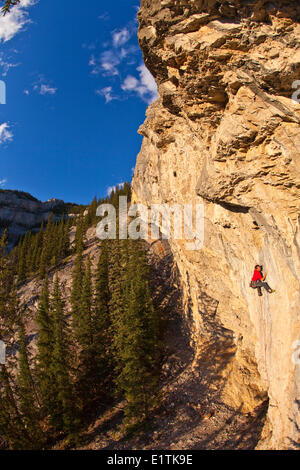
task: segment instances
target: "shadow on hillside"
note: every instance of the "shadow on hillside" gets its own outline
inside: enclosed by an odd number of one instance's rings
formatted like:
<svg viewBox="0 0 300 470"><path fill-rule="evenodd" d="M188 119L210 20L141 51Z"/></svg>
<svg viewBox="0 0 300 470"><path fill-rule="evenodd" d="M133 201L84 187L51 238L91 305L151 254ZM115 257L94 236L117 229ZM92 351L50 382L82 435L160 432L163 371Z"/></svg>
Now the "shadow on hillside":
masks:
<svg viewBox="0 0 300 470"><path fill-rule="evenodd" d="M156 253L165 252L160 256L151 253L151 278L150 282L154 303L160 310L165 321L166 329L163 340L164 349L161 380L163 395L161 406L151 416L151 431L145 431L135 437L118 437L116 430L122 422L123 416L122 410L109 408L98 413L98 418L85 436L86 446L90 448L105 449L204 449L254 449L259 440L265 417L267 404L263 403L251 415L229 407L221 399L228 375L226 371L236 352L236 347L233 336L233 332L223 327L217 317L218 301L210 297L204 291L199 297L199 307L202 323L201 332L194 349L190 346L193 323L192 305L188 305L184 313L178 272L167 246L156 244Z"/></svg>

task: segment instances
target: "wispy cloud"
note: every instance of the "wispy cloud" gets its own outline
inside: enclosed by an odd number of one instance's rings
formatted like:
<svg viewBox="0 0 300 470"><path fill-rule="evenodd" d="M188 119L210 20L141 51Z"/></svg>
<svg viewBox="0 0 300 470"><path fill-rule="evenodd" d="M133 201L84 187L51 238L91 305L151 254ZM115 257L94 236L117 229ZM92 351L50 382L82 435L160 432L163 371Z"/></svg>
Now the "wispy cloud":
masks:
<svg viewBox="0 0 300 470"><path fill-rule="evenodd" d="M113 43L114 47L118 47L122 46L128 42L131 36L131 34L130 30L126 27L122 28L124 29L113 31L112 34Z"/></svg>
<svg viewBox="0 0 300 470"><path fill-rule="evenodd" d="M94 75L99 75L113 77L120 76L119 66L125 59L127 60L138 52L138 46L128 43L132 36L136 33L137 27L136 23L133 21L126 26L120 29L111 31L111 39L104 44L105 50L98 55L94 53L90 56L89 65L92 68L91 73Z"/></svg>
<svg viewBox="0 0 300 470"><path fill-rule="evenodd" d="M109 86L95 91L98 96L104 96L105 98L106 103L108 103L114 100L118 99L118 97L113 94L113 91L111 86Z"/></svg>
<svg viewBox="0 0 300 470"><path fill-rule="evenodd" d="M153 77L143 63L137 67L140 60L141 54L136 41L131 40L134 36L136 39L137 25L137 19L135 14L135 18L122 28L113 30L111 36L110 40L103 44L104 50L99 54L93 53L90 58L89 63L93 75L112 78L106 87L100 88L96 90L96 94L105 98L106 104L116 99L122 99L119 89L116 92L116 85L119 81L119 88L128 95L129 94L137 96L148 104L153 102L158 98L157 86ZM139 7L135 6L136 12Z"/></svg>
<svg viewBox="0 0 300 470"><path fill-rule="evenodd" d="M109 13L108 15L108 12L104 12L104 13L98 16L99 21L100 20L107 21L110 19Z"/></svg>
<svg viewBox="0 0 300 470"><path fill-rule="evenodd" d="M39 94L42 95L52 95L56 94L57 90L57 88L51 85L48 80L43 76L45 75L39 75L38 80L36 80L33 84L33 90ZM30 93L29 89L25 89L24 92L27 95L31 94Z"/></svg>
<svg viewBox="0 0 300 470"><path fill-rule="evenodd" d="M113 186L109 186L107 189L107 196L110 196L111 193L116 190L117 185L119 188L124 186L124 184L126 183L122 182L118 184Z"/></svg>
<svg viewBox="0 0 300 470"><path fill-rule="evenodd" d="M96 49L96 44L92 42L93 43L83 43L82 46L83 49L94 50Z"/></svg>
<svg viewBox="0 0 300 470"><path fill-rule="evenodd" d="M120 75L119 68L122 61L130 55L135 54L138 50L136 46L129 46L127 47L113 48L102 52L98 58L94 53L90 59L89 64L92 69L91 73L94 75L110 76L111 77Z"/></svg>
<svg viewBox="0 0 300 470"><path fill-rule="evenodd" d="M12 141L13 137L13 133L11 132L9 124L7 122L5 123L0 124L0 144L6 143Z"/></svg>
<svg viewBox="0 0 300 470"><path fill-rule="evenodd" d="M13 7L10 13L4 16L0 16L0 42L6 42L10 40L18 33L24 28L24 26L30 22L27 9L36 3L36 0L21 0L19 4Z"/></svg>
<svg viewBox="0 0 300 470"><path fill-rule="evenodd" d="M92 55L89 64L92 68L92 74L97 75L101 73L102 75L111 76L117 75L119 74L117 65L118 66L121 61L118 52L113 50L107 50L102 53L98 59L97 59L95 55Z"/></svg>
<svg viewBox="0 0 300 470"><path fill-rule="evenodd" d="M10 57L5 57L4 53L0 53L0 67L2 70L2 76L5 77L8 73L10 69L19 66L17 65L21 65L18 63L14 63ZM1 35L1 31L0 33Z"/></svg>
<svg viewBox="0 0 300 470"><path fill-rule="evenodd" d="M46 84L42 84L41 83L39 92L41 95L45 95L48 94L53 95L57 92L57 88L52 87Z"/></svg>
<svg viewBox="0 0 300 470"><path fill-rule="evenodd" d="M5 178L1 179L0 180L0 187L2 187L7 183L7 179Z"/></svg>
<svg viewBox="0 0 300 470"><path fill-rule="evenodd" d="M128 75L125 79L122 85L122 90L129 92L134 92L142 99L149 104L153 103L158 97L157 85L153 77L149 71L143 63L136 69L139 73L139 79L132 75Z"/></svg>

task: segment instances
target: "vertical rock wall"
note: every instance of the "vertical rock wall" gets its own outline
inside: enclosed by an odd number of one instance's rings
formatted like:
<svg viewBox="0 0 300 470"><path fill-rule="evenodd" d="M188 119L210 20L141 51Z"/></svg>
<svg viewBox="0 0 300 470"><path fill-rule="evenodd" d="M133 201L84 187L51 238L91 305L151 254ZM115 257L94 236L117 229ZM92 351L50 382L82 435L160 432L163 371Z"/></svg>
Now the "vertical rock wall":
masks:
<svg viewBox="0 0 300 470"><path fill-rule="evenodd" d="M185 241L171 239L171 247L181 275L186 314L189 319L191 340L194 350L194 368L202 373L212 366L211 384L225 403L246 413L251 412L263 402L269 400L266 424L258 447L270 449L298 448L300 444L300 366L292 362L293 343L300 339L300 237L299 233L300 181L300 105L292 99L294 80L300 80L300 4L294 1L141 0L139 39L146 64L156 79L159 89L159 99L148 108L146 121L139 130L144 137L133 180L134 200L144 203L193 204L203 203L205 207L205 246L197 251L188 251ZM264 264L268 271L268 281L277 292L260 296L248 286L256 263Z"/></svg>

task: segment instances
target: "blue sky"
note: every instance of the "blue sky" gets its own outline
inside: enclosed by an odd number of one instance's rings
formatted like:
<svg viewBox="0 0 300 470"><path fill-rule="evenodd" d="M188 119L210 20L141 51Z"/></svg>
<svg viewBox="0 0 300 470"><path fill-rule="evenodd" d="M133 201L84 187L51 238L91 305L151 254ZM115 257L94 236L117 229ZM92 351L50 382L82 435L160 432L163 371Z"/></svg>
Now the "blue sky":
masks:
<svg viewBox="0 0 300 470"><path fill-rule="evenodd" d="M95 195L104 196L114 184L130 180L142 139L137 133L138 128L144 120L147 105L157 98L155 81L143 64L142 54L138 46L136 14L139 6L139 0L122 0L108 1L90 0L86 4L80 0L22 0L21 6L15 7L10 15L0 19L0 80L6 83L6 104L0 104L0 188L25 190L43 201L56 196L68 202L89 203Z"/></svg>

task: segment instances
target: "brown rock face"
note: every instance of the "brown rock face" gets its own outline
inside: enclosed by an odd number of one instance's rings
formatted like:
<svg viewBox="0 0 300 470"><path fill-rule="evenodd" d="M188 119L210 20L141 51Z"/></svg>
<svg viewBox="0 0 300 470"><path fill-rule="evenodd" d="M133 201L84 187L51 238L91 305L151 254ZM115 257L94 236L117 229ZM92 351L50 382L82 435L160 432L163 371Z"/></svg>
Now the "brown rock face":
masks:
<svg viewBox="0 0 300 470"><path fill-rule="evenodd" d="M153 203L205 204L205 233L204 248L194 251L187 251L185 241L171 239L171 248L180 272L194 355L194 369L204 374L208 367L214 366L210 379L219 399L233 408L247 413L252 412L268 398L269 402L266 422L258 448L281 449L300 447L300 365L292 360L294 342L300 339L300 246L299 223L300 193L300 105L292 99L294 82L300 79L300 6L298 1L141 0L139 39L146 64L156 79L159 89L159 99L148 108L146 121L139 130L144 137L133 180L136 201L149 205ZM268 282L277 292L259 297L249 284L256 263L263 264L268 271Z"/></svg>

